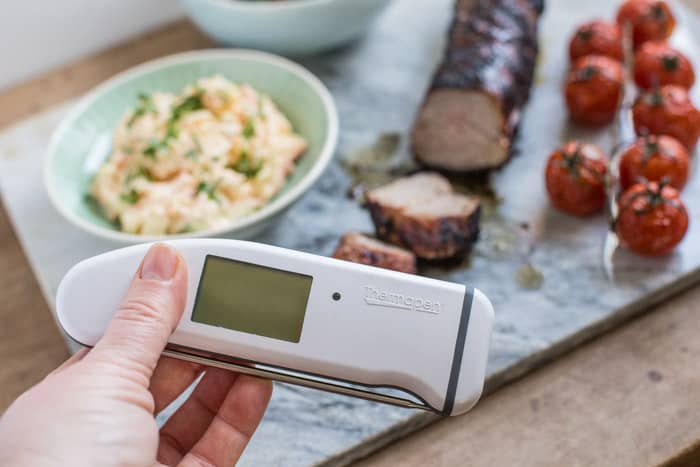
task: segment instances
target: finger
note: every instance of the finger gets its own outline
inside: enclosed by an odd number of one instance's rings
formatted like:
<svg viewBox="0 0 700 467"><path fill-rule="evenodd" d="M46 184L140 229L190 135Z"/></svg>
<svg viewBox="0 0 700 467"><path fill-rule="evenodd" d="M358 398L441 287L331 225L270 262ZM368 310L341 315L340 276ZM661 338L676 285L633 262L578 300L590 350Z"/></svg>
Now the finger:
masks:
<svg viewBox="0 0 700 467"><path fill-rule="evenodd" d="M150 378L169 337L179 321L185 305L187 292L187 273L185 261L174 249L164 244L156 244L149 249L134 278L124 300L115 314L104 335L85 359L91 361L118 365L120 370L125 370L132 377L140 377L139 383L148 388Z"/></svg>
<svg viewBox="0 0 700 467"><path fill-rule="evenodd" d="M80 350L71 356L65 361L60 365L48 374L47 377L53 375L57 374L63 371L78 362L82 360L89 351L89 348L81 348Z"/></svg>
<svg viewBox="0 0 700 467"><path fill-rule="evenodd" d="M158 413L171 403L188 387L196 380L204 369L202 365L184 361L169 357L162 356L159 360L151 378L149 389L154 397L155 407L155 413Z"/></svg>
<svg viewBox="0 0 700 467"><path fill-rule="evenodd" d="M261 420L270 399L272 391L272 382L245 375L239 375L227 395L218 412L202 437L185 456L179 465L181 467L198 467L202 465L223 466L233 465L237 461Z"/></svg>
<svg viewBox="0 0 700 467"><path fill-rule="evenodd" d="M160 438L158 460L168 465L176 465L205 433L237 378L238 374L221 369L207 368L204 376L188 399L172 416L160 431Z"/></svg>

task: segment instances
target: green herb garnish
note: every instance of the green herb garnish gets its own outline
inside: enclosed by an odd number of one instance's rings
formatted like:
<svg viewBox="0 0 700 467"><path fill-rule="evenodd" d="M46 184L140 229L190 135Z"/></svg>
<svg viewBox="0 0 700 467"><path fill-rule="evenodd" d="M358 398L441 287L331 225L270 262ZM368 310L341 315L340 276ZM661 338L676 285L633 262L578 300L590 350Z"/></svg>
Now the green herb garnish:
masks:
<svg viewBox="0 0 700 467"><path fill-rule="evenodd" d="M235 171L244 175L248 178L252 178L261 170L263 163L261 161L255 164L251 161L247 152L243 151L240 156L237 162L229 167Z"/></svg>
<svg viewBox="0 0 700 467"><path fill-rule="evenodd" d="M164 138L164 142L166 142L170 140L171 139L175 139L179 136L179 132L175 125L175 121L169 120L166 127L166 133Z"/></svg>
<svg viewBox="0 0 700 467"><path fill-rule="evenodd" d="M153 179L148 171L145 167L139 167L127 175L125 179L125 183L129 183L134 180L141 177L145 178L149 181Z"/></svg>
<svg viewBox="0 0 700 467"><path fill-rule="evenodd" d="M215 192L219 182L218 181L212 184L204 181L201 181L198 186L195 194L197 195L202 192L207 194L208 198L214 200L218 201L217 197Z"/></svg>
<svg viewBox="0 0 700 467"><path fill-rule="evenodd" d="M159 139L152 138L147 146L143 151L143 154L148 157L155 158L158 152L162 150L167 150L168 146L167 140L160 141Z"/></svg>
<svg viewBox="0 0 700 467"><path fill-rule="evenodd" d="M140 195L136 190L132 189L127 193L123 194L120 196L121 200L128 204L132 205L138 202L140 197Z"/></svg>
<svg viewBox="0 0 700 467"><path fill-rule="evenodd" d="M152 141L144 151L144 155L154 157L159 150L168 148L168 142L172 139L176 139L179 134L176 124L183 115L189 112L204 109L202 98L203 90L198 90L196 94L191 95L186 98L179 104L172 109L172 113L166 124L166 132L162 141Z"/></svg>
<svg viewBox="0 0 700 467"><path fill-rule="evenodd" d="M173 108L171 116L169 120L175 122L179 120L184 114L198 110L204 109L204 107L202 100L203 91L199 91L195 94L191 95L186 98L179 104Z"/></svg>
<svg viewBox="0 0 700 467"><path fill-rule="evenodd" d="M202 147L199 138L196 134L191 134L191 137L194 144L194 147L188 151L185 155L185 157L194 160L202 153Z"/></svg>
<svg viewBox="0 0 700 467"><path fill-rule="evenodd" d="M252 119L248 119L243 129L242 133L244 137L244 138L249 139L255 135L255 127L253 122Z"/></svg>
<svg viewBox="0 0 700 467"><path fill-rule="evenodd" d="M148 113L157 113L157 110L150 96L144 93L140 93L138 97L139 101L131 117L126 124L129 129L137 119Z"/></svg>

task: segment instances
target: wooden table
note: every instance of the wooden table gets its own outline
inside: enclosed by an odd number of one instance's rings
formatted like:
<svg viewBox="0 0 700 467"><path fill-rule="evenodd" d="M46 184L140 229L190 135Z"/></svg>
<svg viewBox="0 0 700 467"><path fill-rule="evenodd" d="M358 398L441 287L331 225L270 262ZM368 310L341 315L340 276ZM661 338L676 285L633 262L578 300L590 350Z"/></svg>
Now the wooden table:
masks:
<svg viewBox="0 0 700 467"><path fill-rule="evenodd" d="M700 303L700 287L696 287L633 321L593 341L486 397L469 416L441 421L363 460L363 466L430 466L445 465L522 466L561 465L610 466L700 465L700 338L700 322L696 310ZM0 316L3 324L0 328L0 410L4 410L18 394L36 382L67 357L66 349L0 202ZM213 45L186 21L180 21L104 52L52 72L0 94L0 128L80 94L116 72L161 55ZM700 10L700 0L690 2Z"/></svg>

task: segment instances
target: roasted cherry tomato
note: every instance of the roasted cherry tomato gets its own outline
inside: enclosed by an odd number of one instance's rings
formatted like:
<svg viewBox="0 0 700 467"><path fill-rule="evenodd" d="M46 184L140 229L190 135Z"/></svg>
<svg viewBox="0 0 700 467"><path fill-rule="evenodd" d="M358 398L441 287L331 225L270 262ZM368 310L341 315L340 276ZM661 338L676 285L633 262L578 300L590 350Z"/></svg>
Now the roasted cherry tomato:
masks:
<svg viewBox="0 0 700 467"><path fill-rule="evenodd" d="M633 251L643 255L660 255L670 252L683 238L687 230L689 222L688 215L684 204L680 198L677 190L662 183L649 182L634 185L624 192L619 201L619 212L616 222L616 231L622 243Z"/></svg>
<svg viewBox="0 0 700 467"><path fill-rule="evenodd" d="M563 211L579 216L589 215L598 211L603 207L606 197L604 187L604 181L607 170L607 157L596 145L574 141L570 141L553 152L550 156L546 167L545 178L547 191L554 206Z"/></svg>
<svg viewBox="0 0 700 467"><path fill-rule="evenodd" d="M667 85L640 94L635 101L633 108L633 117L635 129L638 135L651 134L664 134L672 136L679 140L690 152L694 148L700 135L700 114L691 101L686 89L675 85Z"/></svg>
<svg viewBox="0 0 700 467"><path fill-rule="evenodd" d="M636 52L634 63L634 78L637 85L643 89L650 89L655 86L673 84L681 86L687 89L691 88L695 80L695 74L691 63L686 56L663 41L645 42Z"/></svg>
<svg viewBox="0 0 700 467"><path fill-rule="evenodd" d="M662 0L627 0L621 6L618 11L617 18L617 22L622 28L627 23L631 24L633 37L633 43L635 48L639 47L642 43L652 40L660 40L668 38L672 33L675 27L675 19L670 8L666 2Z"/></svg>
<svg viewBox="0 0 700 467"><path fill-rule="evenodd" d="M644 181L653 181L658 182L665 181L671 186L679 190L683 188L687 180L689 171L689 154L683 145L673 137L665 136L648 135L640 138L624 150L620 159L619 166L620 181L622 188L626 189L635 184Z"/></svg>
<svg viewBox="0 0 700 467"><path fill-rule="evenodd" d="M601 55L606 56L622 62L624 56L621 30L617 24L600 20L594 20L580 26L576 31L571 39L569 47L569 56L572 63L583 56L590 55Z"/></svg>
<svg viewBox="0 0 700 467"><path fill-rule="evenodd" d="M622 93L624 76L622 67L620 63L608 57L595 55L588 55L577 60L568 75L565 90L565 97L570 116L575 122L589 126L601 126L609 123L614 119Z"/></svg>

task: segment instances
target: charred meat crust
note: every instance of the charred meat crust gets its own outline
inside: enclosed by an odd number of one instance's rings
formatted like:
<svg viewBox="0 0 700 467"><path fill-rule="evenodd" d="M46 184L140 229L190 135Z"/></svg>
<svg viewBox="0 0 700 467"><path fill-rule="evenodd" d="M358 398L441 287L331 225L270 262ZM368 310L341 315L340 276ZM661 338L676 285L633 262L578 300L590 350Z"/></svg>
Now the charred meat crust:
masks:
<svg viewBox="0 0 700 467"><path fill-rule="evenodd" d="M380 241L357 232L349 232L344 235L341 240L333 255L334 258L341 259L357 263L408 273L416 273L416 257L412 252L395 246L386 244Z"/></svg>
<svg viewBox="0 0 700 467"><path fill-rule="evenodd" d="M468 162L446 166L426 149L425 138L435 138L435 132L421 130L425 122L435 117L435 109L430 110L430 116L424 114L431 94L437 90L450 89L482 93L493 99L493 111L500 114L500 121L494 130L502 135L498 140L503 156L489 164L479 164L475 170L494 169L508 160L519 122L521 109L528 100L533 79L538 48L537 39L537 20L544 7L544 0L458 0L455 7L454 18L448 34L448 44L444 60L436 70L431 87L419 112L412 134L412 147L417 159L424 164L449 170L472 171ZM469 158L468 147L460 157ZM451 137L446 130L445 137Z"/></svg>
<svg viewBox="0 0 700 467"><path fill-rule="evenodd" d="M391 243L403 246L412 251L419 257L425 259L440 259L449 258L469 251L478 238L479 234L479 222L481 210L479 205L469 217L455 216L443 217L437 220L423 219L398 215L390 210L384 208L380 203L368 201L368 208L376 228L379 237Z"/></svg>
<svg viewBox="0 0 700 467"><path fill-rule="evenodd" d="M478 198L455 193L451 184L445 177L433 172L422 172L409 176L400 178L388 184L365 193L365 199L379 238L412 251L420 258L429 260L449 258L468 251L473 243L477 240L479 231L480 205Z"/></svg>

